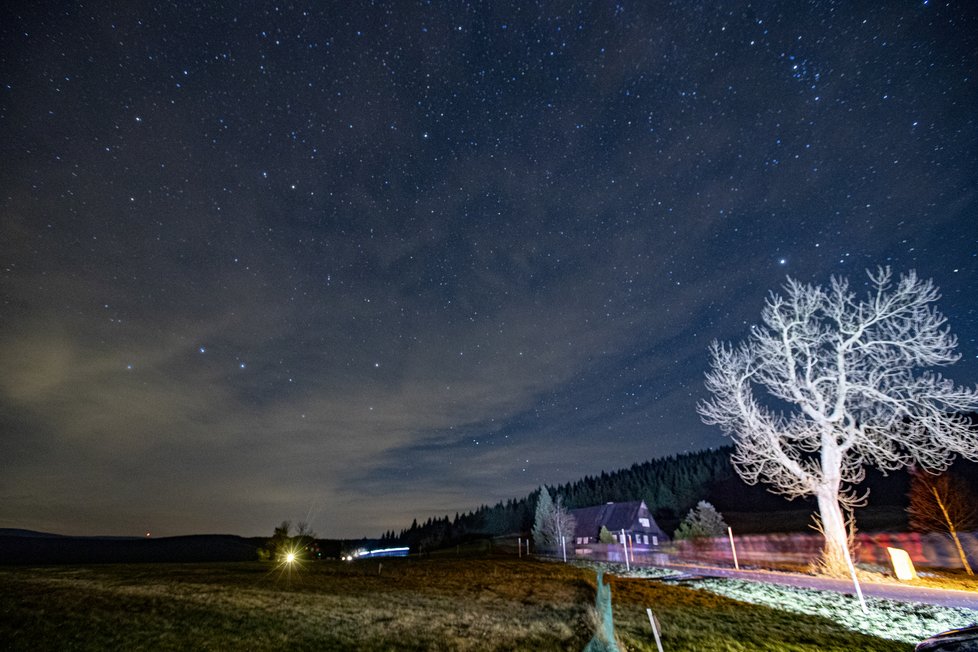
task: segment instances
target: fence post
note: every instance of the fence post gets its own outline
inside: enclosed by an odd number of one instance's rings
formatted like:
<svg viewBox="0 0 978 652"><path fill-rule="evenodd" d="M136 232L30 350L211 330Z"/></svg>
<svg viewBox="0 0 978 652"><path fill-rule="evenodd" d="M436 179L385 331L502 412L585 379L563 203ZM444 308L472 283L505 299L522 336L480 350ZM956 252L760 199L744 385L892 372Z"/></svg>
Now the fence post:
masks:
<svg viewBox="0 0 978 652"><path fill-rule="evenodd" d="M732 551L734 564L735 564L735 569L739 570L739 565L735 546L731 527L728 526L728 533L730 545Z"/></svg>
<svg viewBox="0 0 978 652"><path fill-rule="evenodd" d="M658 652L663 652L663 651L657 625L651 609L649 608L646 609L650 623L652 628Z"/></svg>
<svg viewBox="0 0 978 652"><path fill-rule="evenodd" d="M622 544L624 548L624 554L626 565L626 570L630 571L630 565L629 561L627 540L624 529L621 529L621 538Z"/></svg>

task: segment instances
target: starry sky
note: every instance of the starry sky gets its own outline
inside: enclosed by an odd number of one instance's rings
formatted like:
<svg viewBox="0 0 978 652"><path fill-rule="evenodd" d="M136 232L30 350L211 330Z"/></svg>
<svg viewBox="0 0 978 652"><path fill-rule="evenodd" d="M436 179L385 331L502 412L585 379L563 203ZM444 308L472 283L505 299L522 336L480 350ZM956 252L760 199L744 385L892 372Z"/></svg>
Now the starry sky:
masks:
<svg viewBox="0 0 978 652"><path fill-rule="evenodd" d="M740 340L787 275L821 284L837 273L862 286L866 269L882 264L935 279L963 359L947 374L972 387L978 376L978 17L969 2L503 2L169 3L135 1L122 3L8 3L0 24L0 525L76 534L268 533L282 519L307 520L321 537L365 536L524 494L539 486L727 442L696 415L711 339Z"/></svg>

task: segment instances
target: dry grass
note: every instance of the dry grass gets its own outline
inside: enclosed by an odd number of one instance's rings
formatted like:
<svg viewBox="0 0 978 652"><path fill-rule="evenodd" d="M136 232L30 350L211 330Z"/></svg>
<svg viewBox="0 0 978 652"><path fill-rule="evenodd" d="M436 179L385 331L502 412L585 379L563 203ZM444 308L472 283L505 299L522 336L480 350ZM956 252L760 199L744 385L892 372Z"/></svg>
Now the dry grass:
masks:
<svg viewBox="0 0 978 652"><path fill-rule="evenodd" d="M261 564L132 565L0 570L0 647L7 649L185 649L486 650L580 650L590 636L585 613L594 596L593 581L586 570L551 564L493 560L439 561L383 560L383 573L378 576L378 562L312 562L290 576Z"/></svg>
<svg viewBox="0 0 978 652"><path fill-rule="evenodd" d="M261 563L107 565L79 567L0 568L0 650L100 650L105 649L152 650L582 650L593 634L594 570L559 563L506 559L432 558L310 563L290 576ZM625 649L654 649L644 607L652 606L663 625L663 642L669 652L684 650L905 650L909 647L853 633L827 620L746 604L699 591L637 579L611 578L616 634Z"/></svg>
<svg viewBox="0 0 978 652"><path fill-rule="evenodd" d="M917 568L919 578L908 583L931 588L939 588L978 592L978 576L967 575L964 570L953 570L943 569L935 570L924 568Z"/></svg>

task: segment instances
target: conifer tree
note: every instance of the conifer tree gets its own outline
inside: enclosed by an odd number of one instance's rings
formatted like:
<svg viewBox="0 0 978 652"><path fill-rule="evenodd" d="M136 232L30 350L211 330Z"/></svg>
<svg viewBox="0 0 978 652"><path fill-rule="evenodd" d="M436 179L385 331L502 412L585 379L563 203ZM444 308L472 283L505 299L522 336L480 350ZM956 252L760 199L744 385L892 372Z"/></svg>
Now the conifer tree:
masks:
<svg viewBox="0 0 978 652"><path fill-rule="evenodd" d="M723 536L727 531L727 525L722 517L712 504L706 501L700 501L695 508L691 509L674 534L675 540L686 539L709 538Z"/></svg>
<svg viewBox="0 0 978 652"><path fill-rule="evenodd" d="M540 486L532 532L534 543L539 549L550 549L554 548L556 543L553 539L550 523L554 507L549 491L546 487Z"/></svg>

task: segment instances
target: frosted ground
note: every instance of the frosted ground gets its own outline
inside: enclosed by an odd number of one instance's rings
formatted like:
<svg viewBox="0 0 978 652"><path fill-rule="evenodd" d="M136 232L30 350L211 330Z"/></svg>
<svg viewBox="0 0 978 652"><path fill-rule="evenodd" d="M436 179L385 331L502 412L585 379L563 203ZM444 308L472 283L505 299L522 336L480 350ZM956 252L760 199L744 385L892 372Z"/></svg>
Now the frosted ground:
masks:
<svg viewBox="0 0 978 652"><path fill-rule="evenodd" d="M969 609L943 607L927 604L866 597L868 613L863 613L857 597L848 594L731 579L710 578L684 581L683 586L711 592L740 601L796 613L821 616L833 620L853 631L911 644L946 630L964 627L978 623L978 612ZM602 565L606 572L625 577L644 577L658 579L675 574L671 571L652 568L641 568L628 571L616 565Z"/></svg>

